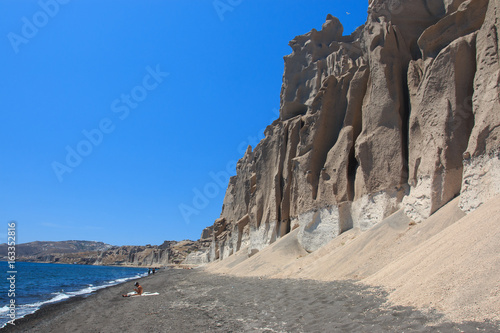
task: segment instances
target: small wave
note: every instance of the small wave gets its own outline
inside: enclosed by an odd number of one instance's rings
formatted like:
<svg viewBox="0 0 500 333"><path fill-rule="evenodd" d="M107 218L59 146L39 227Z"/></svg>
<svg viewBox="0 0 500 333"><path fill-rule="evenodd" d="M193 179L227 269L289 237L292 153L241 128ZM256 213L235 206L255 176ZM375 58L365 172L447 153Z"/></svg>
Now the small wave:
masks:
<svg viewBox="0 0 500 333"><path fill-rule="evenodd" d="M125 282L129 280L131 280L131 278L122 278L114 280L107 282L110 284L116 285L117 284Z"/></svg>
<svg viewBox="0 0 500 333"><path fill-rule="evenodd" d="M70 298L71 296L65 293L59 292L61 293L55 293L55 295L57 295L50 299L45 301L41 301L29 304L23 305L18 306L18 308L35 308L37 309L43 305L57 302Z"/></svg>
<svg viewBox="0 0 500 333"><path fill-rule="evenodd" d="M114 285L129 281L135 279L147 276L147 273L140 273L142 274L137 274L137 275L125 278L121 278L114 280L106 282L108 283L108 286Z"/></svg>
<svg viewBox="0 0 500 333"><path fill-rule="evenodd" d="M75 296L89 294L97 290L96 288L91 287L87 287L76 291L71 292L67 292L68 295Z"/></svg>

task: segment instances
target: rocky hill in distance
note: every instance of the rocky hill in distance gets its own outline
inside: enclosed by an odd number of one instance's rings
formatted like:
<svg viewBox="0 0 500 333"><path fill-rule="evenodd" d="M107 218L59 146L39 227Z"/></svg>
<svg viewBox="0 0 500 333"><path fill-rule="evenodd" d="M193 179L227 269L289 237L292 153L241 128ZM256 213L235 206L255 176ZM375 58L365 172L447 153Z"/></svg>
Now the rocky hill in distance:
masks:
<svg viewBox="0 0 500 333"><path fill-rule="evenodd" d="M39 241L21 244L16 245L16 260L30 262L75 264L96 265L106 265L111 266L115 265L126 266L162 266L182 263L187 256L193 252L203 250L210 244L202 241L195 241L185 240L180 242L174 241L166 241L160 245L130 246L113 246L102 242L88 241L68 241L52 242L48 241L44 242ZM7 244L0 244L0 257L7 261Z"/></svg>
<svg viewBox="0 0 500 333"><path fill-rule="evenodd" d="M38 241L20 244L16 244L16 255L19 257L34 257L50 255L55 253L64 254L93 251L105 251L113 246L102 242L70 240L68 241ZM0 257L6 257L8 245L4 243L0 245Z"/></svg>

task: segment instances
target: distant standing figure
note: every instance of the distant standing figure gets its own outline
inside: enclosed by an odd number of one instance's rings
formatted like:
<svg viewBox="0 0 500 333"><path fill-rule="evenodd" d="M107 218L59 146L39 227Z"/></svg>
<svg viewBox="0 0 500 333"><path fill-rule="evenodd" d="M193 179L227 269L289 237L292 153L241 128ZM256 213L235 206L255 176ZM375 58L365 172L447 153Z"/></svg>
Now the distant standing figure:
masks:
<svg viewBox="0 0 500 333"><path fill-rule="evenodd" d="M124 294L121 296L125 297L129 297L132 296L139 295L139 296L143 294L143 287L137 282L136 281L135 286L137 288L134 288L135 294Z"/></svg>
<svg viewBox="0 0 500 333"><path fill-rule="evenodd" d="M151 269L149 267L148 269L148 275L152 274L151 273Z"/></svg>
<svg viewBox="0 0 500 333"><path fill-rule="evenodd" d="M153 274L155 274L155 268L153 268L152 271Z"/></svg>

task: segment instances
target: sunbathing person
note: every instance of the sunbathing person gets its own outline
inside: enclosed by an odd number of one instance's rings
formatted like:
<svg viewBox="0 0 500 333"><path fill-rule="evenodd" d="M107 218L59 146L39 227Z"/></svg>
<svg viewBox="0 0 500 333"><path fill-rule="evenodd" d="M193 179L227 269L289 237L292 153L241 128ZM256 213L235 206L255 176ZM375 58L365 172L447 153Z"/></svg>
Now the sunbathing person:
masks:
<svg viewBox="0 0 500 333"><path fill-rule="evenodd" d="M139 296L143 294L143 288L137 281L135 284L136 288L134 288L135 293L130 293L121 295L124 297L137 296L135 295Z"/></svg>

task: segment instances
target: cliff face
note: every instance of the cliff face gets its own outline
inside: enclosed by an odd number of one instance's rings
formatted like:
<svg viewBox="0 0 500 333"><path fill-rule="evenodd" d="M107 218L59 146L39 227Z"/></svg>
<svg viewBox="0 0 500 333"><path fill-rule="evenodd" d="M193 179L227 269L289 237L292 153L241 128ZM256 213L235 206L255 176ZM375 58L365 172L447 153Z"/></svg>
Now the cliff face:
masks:
<svg viewBox="0 0 500 333"><path fill-rule="evenodd" d="M292 54L285 57L280 116L265 132L265 137L252 151L250 147L237 165L237 175L230 179L220 217L213 226L204 230L203 239L211 239L210 251L189 256L197 263L226 258L242 248L252 254L298 227L298 242L310 253L345 231L354 228L367 230L402 207L408 217L417 222L425 219L456 196L461 195L461 208L468 213L500 192L500 104L499 91L500 71L498 37L500 0L403 0L396 5L393 1L370 0L367 23L349 36L342 36L343 28L337 19L329 15L321 31L314 30L291 41Z"/></svg>

